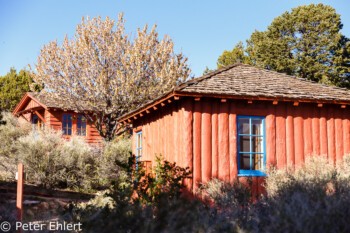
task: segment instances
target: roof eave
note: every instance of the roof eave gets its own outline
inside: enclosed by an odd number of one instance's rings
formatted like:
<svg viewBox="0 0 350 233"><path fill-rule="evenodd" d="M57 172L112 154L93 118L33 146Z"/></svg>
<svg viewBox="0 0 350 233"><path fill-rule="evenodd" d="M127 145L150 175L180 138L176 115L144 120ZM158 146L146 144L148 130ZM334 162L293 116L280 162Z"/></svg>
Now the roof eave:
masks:
<svg viewBox="0 0 350 233"><path fill-rule="evenodd" d="M39 105L43 107L44 109L48 109L48 107L40 102L35 98L28 92L25 93L25 94L17 105L15 109L12 111L12 115L15 116L20 112L21 108L23 108L23 106L27 103L28 99L32 99L34 101Z"/></svg>
<svg viewBox="0 0 350 233"><path fill-rule="evenodd" d="M350 101L332 100L318 99L296 98L269 97L263 96L241 95L231 95L208 93L192 92L188 92L182 91L174 90L168 93L145 105L137 109L126 114L118 119L119 123L130 121L135 117L140 114L146 111L151 109L155 106L175 96L180 97L192 97L203 98L201 97L224 99L246 100L275 101L291 102L310 103L335 104L344 105L350 105Z"/></svg>

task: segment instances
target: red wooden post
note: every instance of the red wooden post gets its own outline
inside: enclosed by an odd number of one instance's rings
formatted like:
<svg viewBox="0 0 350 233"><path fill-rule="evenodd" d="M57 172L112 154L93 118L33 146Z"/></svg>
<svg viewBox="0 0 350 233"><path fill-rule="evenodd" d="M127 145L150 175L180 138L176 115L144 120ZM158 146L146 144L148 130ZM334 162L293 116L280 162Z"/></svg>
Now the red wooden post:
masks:
<svg viewBox="0 0 350 233"><path fill-rule="evenodd" d="M212 144L211 146L212 140L211 142L212 138L211 112L211 102L206 100L207 101L202 101L202 111L201 140L202 162L201 160L202 170L201 168L202 174L202 182L204 183L208 182L211 178L212 174L212 160L211 156L212 150Z"/></svg>
<svg viewBox="0 0 350 233"><path fill-rule="evenodd" d="M212 107L212 178L218 178L218 104L214 101L211 103L213 104Z"/></svg>
<svg viewBox="0 0 350 233"><path fill-rule="evenodd" d="M199 185L202 181L202 177L201 170L202 166L201 161L201 103L196 101L197 102L194 102L193 125L193 180L194 192L197 192Z"/></svg>
<svg viewBox="0 0 350 233"><path fill-rule="evenodd" d="M21 162L18 166L17 184L17 201L16 205L17 209L17 217L18 221L22 222L23 210L23 173L24 167L22 163Z"/></svg>

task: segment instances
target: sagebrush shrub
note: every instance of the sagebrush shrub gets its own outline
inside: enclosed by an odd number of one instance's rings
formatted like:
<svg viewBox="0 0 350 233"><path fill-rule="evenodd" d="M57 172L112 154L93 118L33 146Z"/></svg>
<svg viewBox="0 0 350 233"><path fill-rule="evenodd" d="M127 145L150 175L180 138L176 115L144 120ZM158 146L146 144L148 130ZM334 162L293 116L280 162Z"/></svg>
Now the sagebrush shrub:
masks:
<svg viewBox="0 0 350 233"><path fill-rule="evenodd" d="M48 129L38 131L34 137L31 124L23 124L19 125L18 120L10 114L6 113L3 118L8 123L5 125L0 125L0 139L5 143L0 143L0 151L1 167L5 168L0 170L0 179L5 180L14 180L17 169L17 165L20 161L24 164L27 177L27 182L51 188L92 189L102 189L108 187L112 181L126 179L125 174L115 164L116 160L124 161L131 157L131 139L125 138L105 143L100 147L93 147L87 144L82 137L72 137L68 140L63 139L61 133Z"/></svg>
<svg viewBox="0 0 350 233"><path fill-rule="evenodd" d="M29 123L24 123L19 126L18 118L12 116L12 114L8 112L2 112L3 119L7 124L0 124L0 160L1 158L0 167L0 179L2 180L13 181L15 178L15 174L17 167L17 148L18 144L17 141L19 138L29 134L29 133L33 129Z"/></svg>
<svg viewBox="0 0 350 233"><path fill-rule="evenodd" d="M99 152L100 153L96 153L96 159L99 165L97 172L98 176L100 179L99 181L101 185L109 184L113 181L117 180L121 183L126 183L128 178L129 178L127 172L123 171L115 162L123 163L127 163L130 158L131 158L132 154L131 147L132 149L131 138L123 137L110 142L103 142L103 146Z"/></svg>

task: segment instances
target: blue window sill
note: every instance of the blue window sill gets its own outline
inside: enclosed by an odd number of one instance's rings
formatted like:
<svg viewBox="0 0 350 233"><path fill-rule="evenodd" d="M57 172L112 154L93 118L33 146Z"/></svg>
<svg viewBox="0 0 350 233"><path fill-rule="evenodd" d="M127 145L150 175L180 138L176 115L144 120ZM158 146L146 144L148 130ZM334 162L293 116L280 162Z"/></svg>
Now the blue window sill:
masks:
<svg viewBox="0 0 350 233"><path fill-rule="evenodd" d="M265 177L267 176L264 172L256 170L239 170L238 173L238 177Z"/></svg>

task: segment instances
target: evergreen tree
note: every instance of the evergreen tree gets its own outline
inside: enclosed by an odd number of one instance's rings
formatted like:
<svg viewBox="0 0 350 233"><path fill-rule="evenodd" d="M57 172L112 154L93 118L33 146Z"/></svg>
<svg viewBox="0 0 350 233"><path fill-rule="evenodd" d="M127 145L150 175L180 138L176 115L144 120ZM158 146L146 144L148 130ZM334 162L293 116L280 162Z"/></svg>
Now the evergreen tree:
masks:
<svg viewBox="0 0 350 233"><path fill-rule="evenodd" d="M31 90L30 86L33 84L33 80L25 70L21 70L18 74L14 68L11 68L9 72L4 76L0 77L0 111L13 111L16 106L19 102L25 93ZM34 91L40 91L41 87L38 85L33 85Z"/></svg>
<svg viewBox="0 0 350 233"><path fill-rule="evenodd" d="M310 5L293 8L291 12L286 12L273 20L273 21L266 31L255 31L247 41L247 46L245 49L240 41L232 51L224 51L217 61L218 68L237 62L255 65L256 66L281 72L315 81L350 88L350 44L349 39L340 32L343 26L340 19L340 15L336 13L333 7L321 4L310 4Z"/></svg>
<svg viewBox="0 0 350 233"><path fill-rule="evenodd" d="M229 51L225 50L222 55L218 58L217 64L217 68L219 68L227 66L227 65L235 63L252 64L250 57L245 53L245 51L243 43L241 41L237 44L236 44L232 51Z"/></svg>

